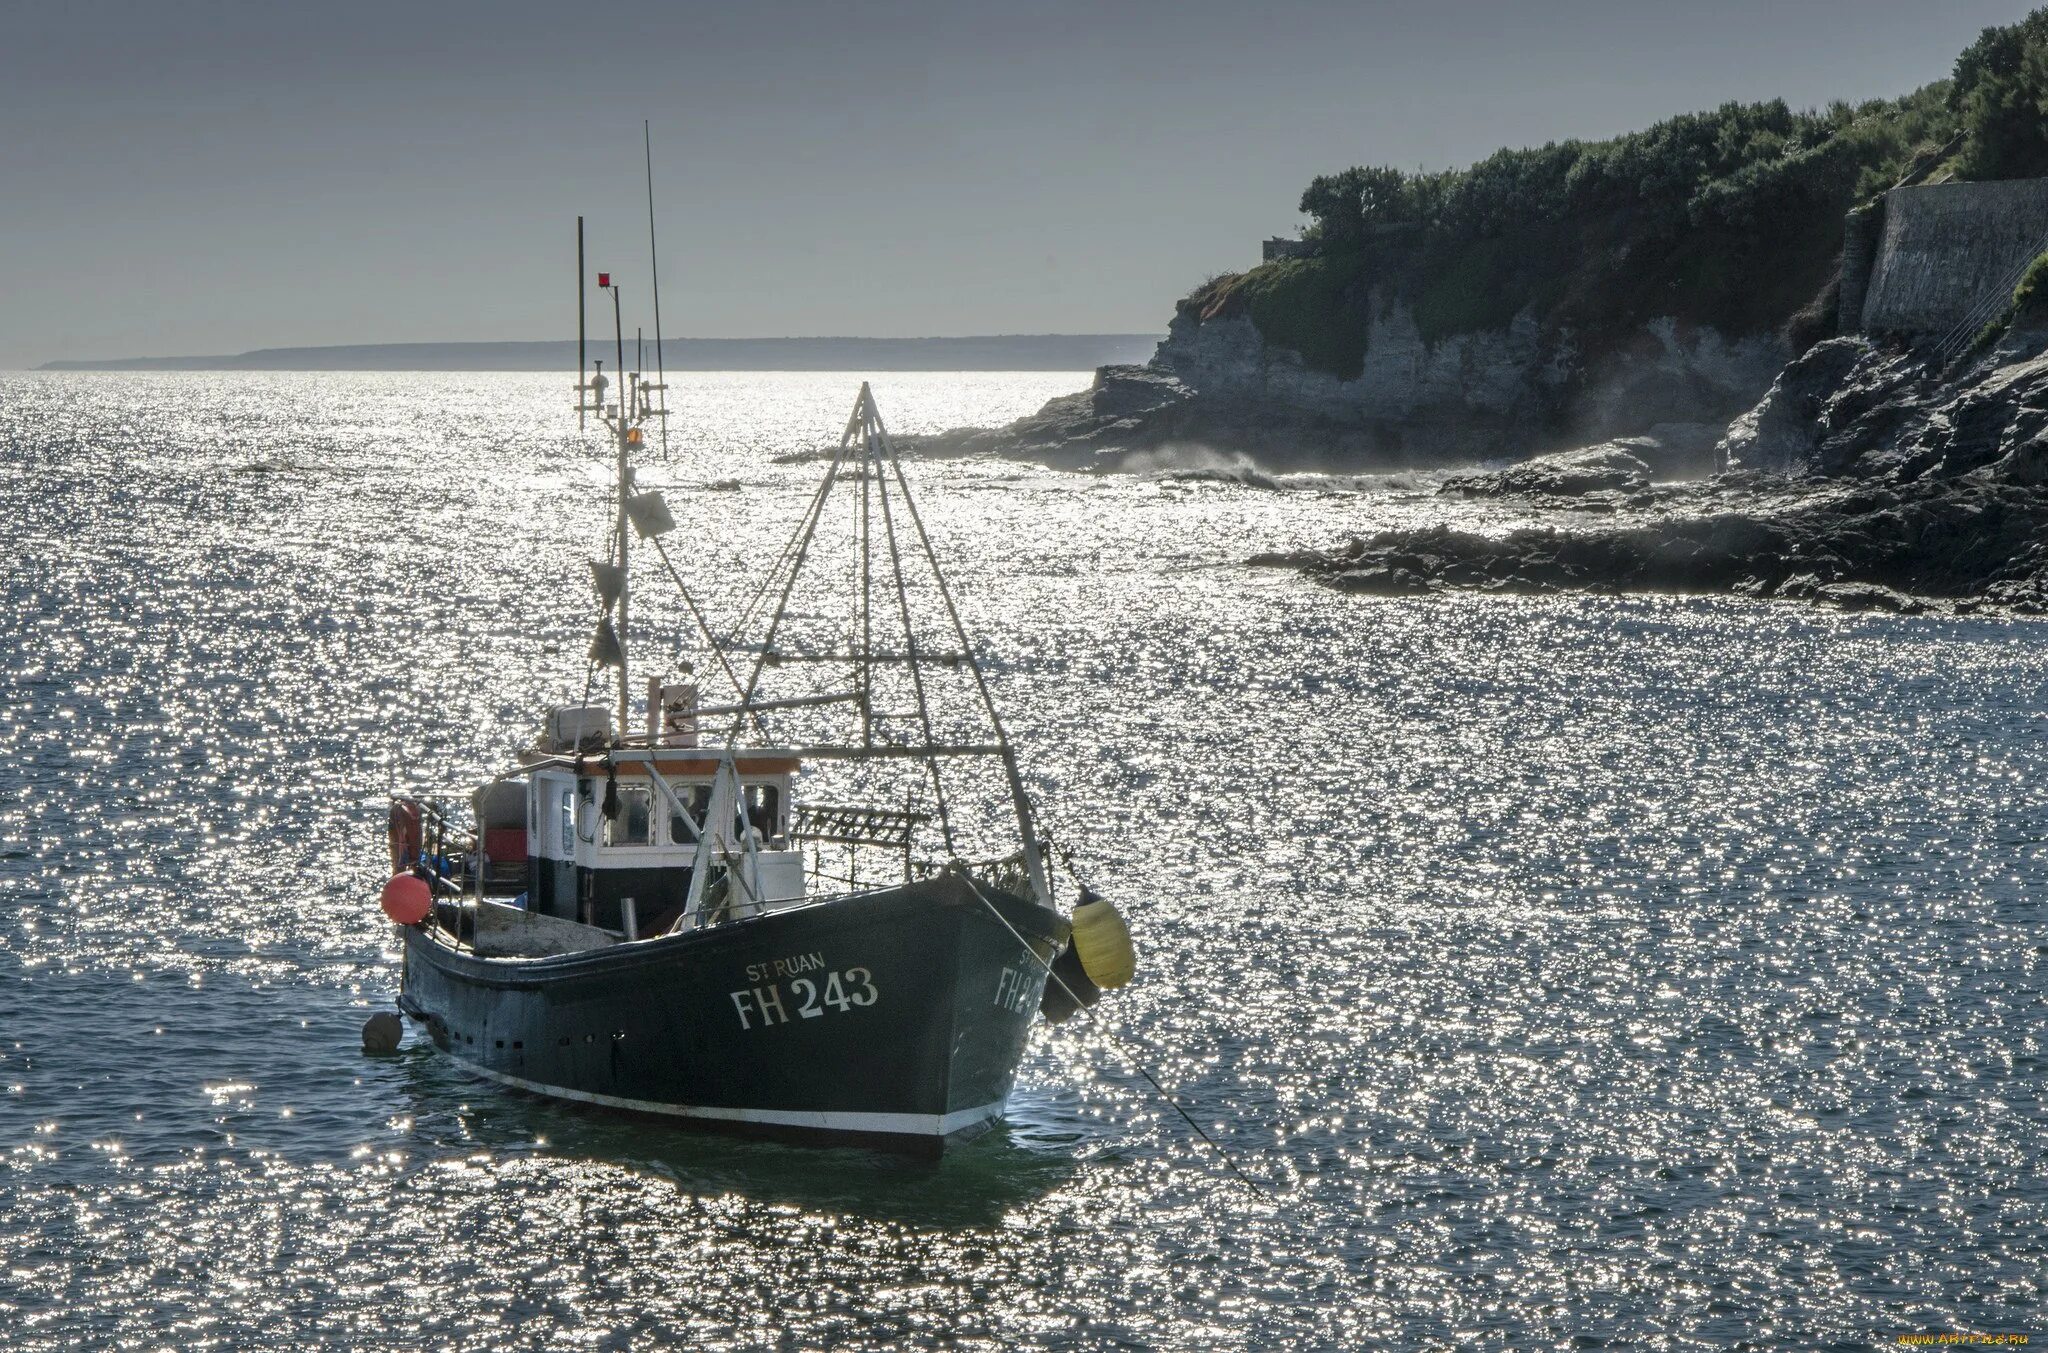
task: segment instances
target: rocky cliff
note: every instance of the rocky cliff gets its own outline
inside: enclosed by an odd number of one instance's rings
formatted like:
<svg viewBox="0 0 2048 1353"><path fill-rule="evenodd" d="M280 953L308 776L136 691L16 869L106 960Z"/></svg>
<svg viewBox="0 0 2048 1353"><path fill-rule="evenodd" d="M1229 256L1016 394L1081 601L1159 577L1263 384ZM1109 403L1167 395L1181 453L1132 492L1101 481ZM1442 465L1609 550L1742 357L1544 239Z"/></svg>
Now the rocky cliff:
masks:
<svg viewBox="0 0 2048 1353"><path fill-rule="evenodd" d="M1286 450L1308 433L1310 454L1367 454L1376 460L1436 464L1472 461L1647 432L1655 424L1722 424L1755 401L1790 354L1774 333L1731 339L1713 328L1662 316L1592 351L1572 329L1546 327L1526 309L1503 327L1426 338L1409 304L1374 292L1367 302L1359 373L1348 378L1312 367L1297 352L1267 341L1249 316L1224 310L1205 315L1183 306L1152 361L1214 409L1211 419L1231 450ZM1254 430L1277 422L1287 426L1277 446Z"/></svg>
<svg viewBox="0 0 2048 1353"><path fill-rule="evenodd" d="M1313 367L1296 350L1268 341L1247 314L1201 314L1183 305L1149 365L1100 368L1090 389L1052 401L1037 413L1000 430L965 429L915 441L928 451L1030 458L1065 468L1114 469L1127 454L1169 446L1193 446L1249 455L1272 467L1339 464L1362 468L1462 464L1618 437L1648 435L1686 445L1712 442L1731 417L1755 404L1789 354L1776 334L1732 339L1711 327L1657 317L1620 342L1589 354L1570 330L1547 329L1525 312L1501 328L1426 339L1406 303L1373 299L1363 328L1360 370L1349 378Z"/></svg>
<svg viewBox="0 0 2048 1353"><path fill-rule="evenodd" d="M1330 551L1255 559L1299 568L1341 590L1398 594L1454 587L1518 591L1715 591L1907 612L1992 606L2026 614L2048 614L2048 317L2022 314L1984 354L1946 371L1927 356L1846 337L1821 343L1786 368L1754 409L1735 421L1719 452L1731 471L1706 481L1656 489L1615 455L1558 457L1546 476L1540 462L1452 488L1518 496L1559 511L1559 525L1490 535L1444 527L1357 537Z"/></svg>

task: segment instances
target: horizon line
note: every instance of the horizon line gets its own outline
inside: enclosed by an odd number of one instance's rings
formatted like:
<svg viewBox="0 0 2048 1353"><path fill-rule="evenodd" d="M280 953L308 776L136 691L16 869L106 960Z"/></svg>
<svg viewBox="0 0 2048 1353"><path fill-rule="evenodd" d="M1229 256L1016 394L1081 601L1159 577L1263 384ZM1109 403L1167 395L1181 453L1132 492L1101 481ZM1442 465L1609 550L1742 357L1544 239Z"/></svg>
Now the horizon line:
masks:
<svg viewBox="0 0 2048 1353"><path fill-rule="evenodd" d="M758 337L663 337L661 349L677 348L681 370L692 360L719 356L725 369L766 369L757 361L734 367L726 364L743 354L807 358L806 367L828 355L816 350L860 346L881 354L976 357L965 369L1066 369L1110 364L1111 357L1129 357L1125 349L1156 344L1166 336L1160 331L1094 333L1026 333L905 336L797 335ZM347 357L382 357L371 370L405 365L406 359L461 359L471 369L556 369L577 345L575 338L502 340L446 340L266 346L233 353L184 354L52 359L23 369L41 371L128 369L242 369L311 360L324 369ZM477 359L527 357L529 361L510 367L474 368ZM985 365L998 356L1025 360L1024 367ZM613 344L590 344L599 351Z"/></svg>

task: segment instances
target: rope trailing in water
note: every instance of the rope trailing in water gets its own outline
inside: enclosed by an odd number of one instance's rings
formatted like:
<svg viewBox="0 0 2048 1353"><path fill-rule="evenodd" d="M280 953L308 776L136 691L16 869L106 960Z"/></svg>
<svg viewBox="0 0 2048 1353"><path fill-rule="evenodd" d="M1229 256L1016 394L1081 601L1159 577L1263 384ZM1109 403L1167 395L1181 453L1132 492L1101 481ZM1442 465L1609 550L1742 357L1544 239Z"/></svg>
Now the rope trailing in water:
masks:
<svg viewBox="0 0 2048 1353"><path fill-rule="evenodd" d="M1153 1089L1211 1150L1237 1180L1266 1201L1279 1203L1276 1195L1243 1172L1230 1152L1212 1137L1157 1080L1143 1062L1114 1031L1096 1021L1091 1011L1005 917L970 874L963 871L959 875L990 912L1046 972L1048 979L1058 983L1093 1029L1099 1032L1115 1046Z"/></svg>

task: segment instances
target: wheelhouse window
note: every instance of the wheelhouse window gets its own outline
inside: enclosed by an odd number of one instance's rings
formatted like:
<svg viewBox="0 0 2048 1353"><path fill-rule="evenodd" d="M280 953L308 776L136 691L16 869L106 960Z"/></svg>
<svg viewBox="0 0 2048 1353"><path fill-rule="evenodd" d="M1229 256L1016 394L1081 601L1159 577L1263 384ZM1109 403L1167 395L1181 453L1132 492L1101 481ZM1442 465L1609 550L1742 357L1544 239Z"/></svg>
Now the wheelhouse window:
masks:
<svg viewBox="0 0 2048 1353"><path fill-rule="evenodd" d="M647 787L618 787L619 809L618 815L605 820L601 841L606 847L652 845L652 825L651 792Z"/></svg>
<svg viewBox="0 0 2048 1353"><path fill-rule="evenodd" d="M562 859L570 859L574 857L577 838L576 829L575 792L573 788L565 788L560 792L559 811Z"/></svg>
<svg viewBox="0 0 2048 1353"><path fill-rule="evenodd" d="M668 840L675 845L696 845L698 838L692 822L702 823L708 815L711 796L711 786L706 784L676 786L677 798L688 810L690 816L687 820L680 814L670 813Z"/></svg>
<svg viewBox="0 0 2048 1353"><path fill-rule="evenodd" d="M745 814L747 825L765 837L773 837L779 834L780 792L777 785L764 783L752 783L745 786Z"/></svg>

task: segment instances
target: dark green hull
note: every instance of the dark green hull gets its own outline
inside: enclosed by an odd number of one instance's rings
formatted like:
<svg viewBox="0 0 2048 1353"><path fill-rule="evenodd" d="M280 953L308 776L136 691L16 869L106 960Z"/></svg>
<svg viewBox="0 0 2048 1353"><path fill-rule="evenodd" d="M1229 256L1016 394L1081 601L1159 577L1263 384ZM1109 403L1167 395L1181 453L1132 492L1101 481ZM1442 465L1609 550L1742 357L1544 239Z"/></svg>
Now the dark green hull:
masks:
<svg viewBox="0 0 2048 1353"><path fill-rule="evenodd" d="M943 876L899 887L846 896L694 932L544 959L479 958L426 926L406 928L401 1007L426 1024L435 1044L469 1068L507 1085L545 1095L716 1128L787 1137L856 1141L929 1152L986 1129L999 1118L1042 994L1045 968L1069 928L1056 912L1007 894L986 891L987 902L957 876Z"/></svg>

